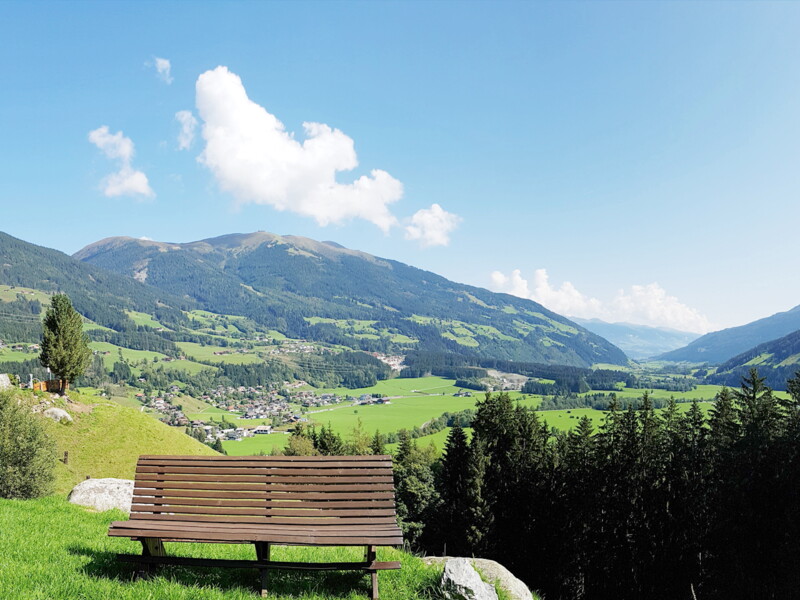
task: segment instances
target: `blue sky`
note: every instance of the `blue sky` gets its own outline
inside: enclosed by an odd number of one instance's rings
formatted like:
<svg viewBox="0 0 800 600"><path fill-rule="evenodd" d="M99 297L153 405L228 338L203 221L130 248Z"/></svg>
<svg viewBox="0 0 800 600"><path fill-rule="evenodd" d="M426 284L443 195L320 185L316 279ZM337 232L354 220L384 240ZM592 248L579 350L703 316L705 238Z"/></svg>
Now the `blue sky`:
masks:
<svg viewBox="0 0 800 600"><path fill-rule="evenodd" d="M700 331L741 324L800 304L798 216L800 209L800 3L583 2L145 3L26 3L0 2L0 208L0 231L71 253L105 236L126 235L178 242L258 229L328 240L425 268L455 280L530 297L563 314L669 326ZM178 112L197 123L190 146L180 149Z"/></svg>

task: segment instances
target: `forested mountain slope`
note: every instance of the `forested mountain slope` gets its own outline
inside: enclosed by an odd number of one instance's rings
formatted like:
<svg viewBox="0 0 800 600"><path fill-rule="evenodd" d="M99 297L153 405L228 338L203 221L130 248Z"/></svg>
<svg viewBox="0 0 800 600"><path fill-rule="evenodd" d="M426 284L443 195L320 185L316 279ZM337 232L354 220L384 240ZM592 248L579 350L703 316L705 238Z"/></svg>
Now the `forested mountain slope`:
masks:
<svg viewBox="0 0 800 600"><path fill-rule="evenodd" d="M743 376L747 375L750 368L756 367L760 375L767 378L767 384L776 389L785 389L787 380L795 376L800 369L800 329L778 339L761 344L725 362L718 368L716 373L708 377L709 382L732 386L736 386Z"/></svg>
<svg viewBox="0 0 800 600"><path fill-rule="evenodd" d="M160 321L166 323L184 319L180 309L194 307L195 302L187 298L176 298L167 292L99 267L79 261L59 251L35 245L0 232L0 284L30 288L48 293L63 292L69 295L76 309L84 316L99 324L116 330L137 328L124 311L129 310L158 315ZM27 340L34 334L37 342L41 331L38 322L34 324L32 333L25 328L27 317L39 312L39 300L20 298L12 302L3 302L0 330L0 339Z"/></svg>
<svg viewBox="0 0 800 600"><path fill-rule="evenodd" d="M191 243L175 244L119 237L99 241L74 254L77 259L135 278L170 294L191 299L201 307L214 312L246 316L260 324L294 337L345 345L372 351L401 352L413 349L547 363L587 366L597 363L627 364L626 354L603 338L534 302L449 281L443 277L398 262L347 249L335 243L260 232L249 234L233 234Z"/></svg>
<svg viewBox="0 0 800 600"><path fill-rule="evenodd" d="M788 310L744 325L710 333L703 336L682 348L662 354L656 358L660 360L696 362L707 362L713 364L722 363L763 343L780 338L800 329L800 305Z"/></svg>

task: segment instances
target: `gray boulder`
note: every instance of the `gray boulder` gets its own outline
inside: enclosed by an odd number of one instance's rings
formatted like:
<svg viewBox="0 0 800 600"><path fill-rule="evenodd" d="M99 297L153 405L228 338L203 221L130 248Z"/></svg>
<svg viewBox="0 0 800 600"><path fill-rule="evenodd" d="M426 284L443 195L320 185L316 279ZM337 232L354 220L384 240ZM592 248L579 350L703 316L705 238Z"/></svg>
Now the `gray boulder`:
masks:
<svg viewBox="0 0 800 600"><path fill-rule="evenodd" d="M73 419L69 413L61 408L51 407L44 411L43 415L57 422L62 422L60 421L65 420L69 422L73 422Z"/></svg>
<svg viewBox="0 0 800 600"><path fill-rule="evenodd" d="M468 558L467 560L482 574L484 578L495 583L500 588L507 592L513 600L533 600L533 595L526 585L501 564L491 560L479 558ZM448 557L426 557L422 560L428 564L445 564L454 558Z"/></svg>
<svg viewBox="0 0 800 600"><path fill-rule="evenodd" d="M101 511L105 511L116 508L130 514L132 501L134 482L130 480L111 478L99 478L97 479L88 479L75 486L68 496L68 502Z"/></svg>
<svg viewBox="0 0 800 600"><path fill-rule="evenodd" d="M12 388L11 380L8 374L0 374L0 391Z"/></svg>
<svg viewBox="0 0 800 600"><path fill-rule="evenodd" d="M483 582L479 574L466 558L452 558L446 562L441 581L442 594L449 600L499 600L493 585Z"/></svg>

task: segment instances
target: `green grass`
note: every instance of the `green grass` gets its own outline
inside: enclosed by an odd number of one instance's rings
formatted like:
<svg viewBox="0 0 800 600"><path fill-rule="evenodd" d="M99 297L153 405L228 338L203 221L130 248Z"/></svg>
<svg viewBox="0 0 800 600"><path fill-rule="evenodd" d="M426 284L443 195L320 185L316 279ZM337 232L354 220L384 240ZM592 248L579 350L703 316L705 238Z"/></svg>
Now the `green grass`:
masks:
<svg viewBox="0 0 800 600"><path fill-rule="evenodd" d="M257 598L258 573L251 569L192 568L165 566L154 579L132 581L135 566L116 561L115 553L141 554L141 545L126 538L111 538L106 535L110 522L127 518L119 511L94 513L68 503L61 497L48 497L43 499L24 501L0 500L0 584L3 600L225 600L253 600ZM363 600L369 589L369 577L359 573L327 572L306 574L288 571L276 571L270 574L269 598L273 600ZM401 560L402 570L381 572L379 576L381 597L387 600L409 600L427 598L440 577L441 567L427 566L418 557L390 548L378 548L378 560ZM363 548L318 548L275 546L271 557L278 561L355 561L363 559ZM169 554L206 558L255 559L253 545L165 543Z"/></svg>
<svg viewBox="0 0 800 600"><path fill-rule="evenodd" d="M344 435L351 433L356 420L360 418L366 431L373 432L377 429L385 433L421 426L427 421L439 417L445 412L456 412L474 407L478 397L466 398L456 398L452 396L432 396L426 397L392 399L390 405L373 405L340 407L329 411L305 415L311 420L320 425L331 425L332 429Z"/></svg>
<svg viewBox="0 0 800 600"><path fill-rule="evenodd" d="M5 362L21 362L38 358L38 351L30 352L11 350L8 348L3 348L0 352L0 361ZM26 348L29 344L25 344Z"/></svg>
<svg viewBox="0 0 800 600"><path fill-rule="evenodd" d="M0 285L0 301L9 302L16 300L18 294L22 294L26 300L37 300L43 304L50 304L50 294L35 289L16 286Z"/></svg>
<svg viewBox="0 0 800 600"><path fill-rule="evenodd" d="M689 400L709 400L713 399L723 386L713 385L698 385L695 389L685 392L673 392L657 389L649 390L653 399L668 399L673 396L676 400L684 399ZM646 389L632 388L626 388L614 392L619 399L641 398ZM601 393L609 394L612 392L589 392L586 394Z"/></svg>
<svg viewBox="0 0 800 600"><path fill-rule="evenodd" d="M103 360L107 369L112 370L115 362L119 361L119 350L121 349L123 358L130 362L137 362L144 359L151 363L154 357L160 361L167 356L159 352L136 350L126 348L122 348L108 342L92 341L89 345L92 350L100 352L110 352L107 354L103 355Z"/></svg>
<svg viewBox="0 0 800 600"><path fill-rule="evenodd" d="M223 447L227 454L231 456L250 456L259 454L262 450L265 454L270 454L274 446L282 450L288 443L289 435L282 433L272 433L270 434L259 434L249 438L245 438L239 441L223 441Z"/></svg>
<svg viewBox="0 0 800 600"><path fill-rule="evenodd" d="M125 407L101 398L70 392L70 398L78 401L73 406L65 403L64 407L75 420L70 424L53 423L49 428L57 443L60 457L64 451L69 451L69 463L65 465L59 462L57 468L57 490L64 493L87 476L104 477L132 478L138 456L142 454L177 454L212 455L217 454L207 446L185 435L182 429L171 428L137 409Z"/></svg>
<svg viewBox="0 0 800 600"><path fill-rule="evenodd" d="M235 348L228 348L204 345L191 342L177 342L176 344L188 358L218 363L237 364L251 364L264 362L259 356L253 353L243 354L238 353ZM227 351L232 352L231 354L215 355L214 352Z"/></svg>
<svg viewBox="0 0 800 600"><path fill-rule="evenodd" d="M320 393L335 393L342 397L348 395L357 397L363 394L369 394L378 393L389 397L400 396L419 396L431 394L450 394L456 392L460 389L454 386L454 380L437 377L423 377L421 378L397 378L379 381L376 385L370 387L354 389L342 388L321 388L316 391Z"/></svg>
<svg viewBox="0 0 800 600"><path fill-rule="evenodd" d="M127 310L129 311L125 311L128 317L132 320L139 326L147 326L155 329L164 327L163 325L154 319L151 315L140 312Z"/></svg>
<svg viewBox="0 0 800 600"><path fill-rule="evenodd" d="M419 447L425 447L432 443L440 453L444 449L448 435L452 428L448 427L434 434L417 438L416 441ZM399 444L395 443L385 445L387 452L394 454L396 451ZM472 428L463 428L467 436L471 440Z"/></svg>

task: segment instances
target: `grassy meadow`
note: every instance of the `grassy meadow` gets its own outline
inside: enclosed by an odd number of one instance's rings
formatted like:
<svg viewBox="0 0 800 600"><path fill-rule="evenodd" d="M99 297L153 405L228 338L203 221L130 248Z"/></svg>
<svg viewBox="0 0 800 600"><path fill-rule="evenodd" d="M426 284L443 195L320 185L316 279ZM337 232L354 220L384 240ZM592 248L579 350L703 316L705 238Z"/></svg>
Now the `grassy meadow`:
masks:
<svg viewBox="0 0 800 600"><path fill-rule="evenodd" d="M116 553L141 554L141 545L126 538L111 538L106 535L110 523L115 520L125 520L128 516L118 510L96 513L68 503L63 497L53 496L37 500L0 500L0 580L0 588L3 600L213 600L256 600L259 580L257 571L250 569L195 568L164 566L153 579L133 581L134 566L116 561ZM305 573L288 571L274 571L270 576L269 599L274 600L332 600L363 600L369 592L369 578L365 574L342 572ZM432 594L441 572L441 567L426 566L419 557L391 548L378 548L378 560L401 560L402 570L381 572L379 579L381 597L387 600L411 600L437 597ZM355 561L363 559L363 548L319 548L274 546L272 558L278 561ZM167 551L173 555L207 558L255 559L253 545L166 543Z"/></svg>

